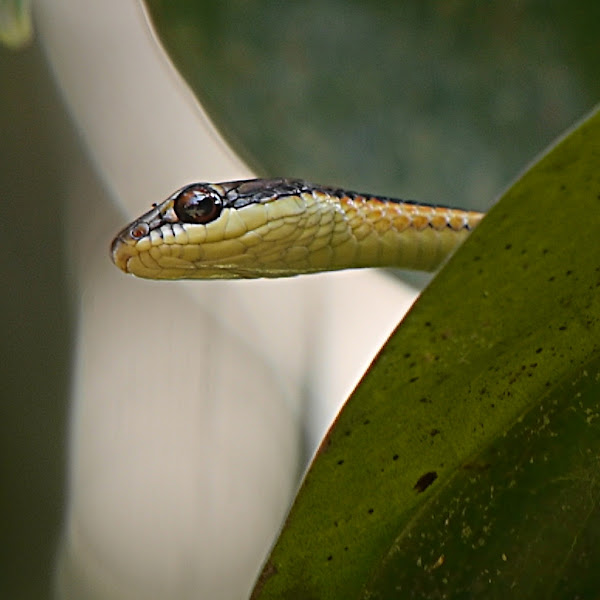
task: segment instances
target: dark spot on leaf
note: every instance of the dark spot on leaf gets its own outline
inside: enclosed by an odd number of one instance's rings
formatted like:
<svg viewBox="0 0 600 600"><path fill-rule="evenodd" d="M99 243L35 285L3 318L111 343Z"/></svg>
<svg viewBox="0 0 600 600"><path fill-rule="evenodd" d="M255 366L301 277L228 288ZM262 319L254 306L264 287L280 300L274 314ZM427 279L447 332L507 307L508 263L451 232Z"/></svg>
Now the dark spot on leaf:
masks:
<svg viewBox="0 0 600 600"><path fill-rule="evenodd" d="M431 403L431 401L426 397L422 397L419 401L419 402L424 403Z"/></svg>
<svg viewBox="0 0 600 600"><path fill-rule="evenodd" d="M429 435L432 437L439 434L440 432L440 430L435 428L431 430Z"/></svg>
<svg viewBox="0 0 600 600"><path fill-rule="evenodd" d="M531 368L535 368L537 367L537 363L531 363L530 366Z"/></svg>
<svg viewBox="0 0 600 600"><path fill-rule="evenodd" d="M331 561L333 558L332 554L331 556L330 554L327 558L327 561Z"/></svg>
<svg viewBox="0 0 600 600"><path fill-rule="evenodd" d="M565 274L567 275L565 276L570 276L572 274L572 270L567 270Z"/></svg>
<svg viewBox="0 0 600 600"><path fill-rule="evenodd" d="M365 419L363 422L364 425L366 425L370 424L370 420L369 419Z"/></svg>
<svg viewBox="0 0 600 600"><path fill-rule="evenodd" d="M549 279L548 277L548 282L553 282L555 279L554 275L553 277L552 275Z"/></svg>
<svg viewBox="0 0 600 600"><path fill-rule="evenodd" d="M409 358L411 355L411 353L405 353L404 356L405 359Z"/></svg>
<svg viewBox="0 0 600 600"><path fill-rule="evenodd" d="M351 430L346 430L344 433L345 436L348 437L351 435Z"/></svg>
<svg viewBox="0 0 600 600"><path fill-rule="evenodd" d="M344 460L342 459L341 459L337 461L337 464L340 465L344 464Z"/></svg>
<svg viewBox="0 0 600 600"><path fill-rule="evenodd" d="M374 509L373 508L369 508L371 509L368 509L368 514L372 514L374 513Z"/></svg>
<svg viewBox="0 0 600 600"><path fill-rule="evenodd" d="M416 381L420 378L417 376L413 377L409 380L409 383L417 382Z"/></svg>
<svg viewBox="0 0 600 600"><path fill-rule="evenodd" d="M495 404L493 403L491 403L490 406L491 408L495 408Z"/></svg>
<svg viewBox="0 0 600 600"><path fill-rule="evenodd" d="M565 325L561 326L558 329L561 331L563 331L567 329L567 326Z"/></svg>
<svg viewBox="0 0 600 600"><path fill-rule="evenodd" d="M506 244L505 246L505 250L510 250L512 248L512 244L508 243L510 244Z"/></svg>
<svg viewBox="0 0 600 600"><path fill-rule="evenodd" d="M424 474L419 479L413 488L418 492L416 493L421 493L425 491L438 477L436 472L432 471Z"/></svg>
<svg viewBox="0 0 600 600"><path fill-rule="evenodd" d="M393 456L393 460L395 461L398 460L399 456L398 454L394 454Z"/></svg>
<svg viewBox="0 0 600 600"><path fill-rule="evenodd" d="M425 321L425 326L427 327L431 327L431 322L427 321L426 323Z"/></svg>
<svg viewBox="0 0 600 600"><path fill-rule="evenodd" d="M543 349L541 347L537 349L536 348L536 353L538 354L542 352Z"/></svg>
<svg viewBox="0 0 600 600"><path fill-rule="evenodd" d="M346 546L345 548L344 546L344 551L348 551L348 546Z"/></svg>

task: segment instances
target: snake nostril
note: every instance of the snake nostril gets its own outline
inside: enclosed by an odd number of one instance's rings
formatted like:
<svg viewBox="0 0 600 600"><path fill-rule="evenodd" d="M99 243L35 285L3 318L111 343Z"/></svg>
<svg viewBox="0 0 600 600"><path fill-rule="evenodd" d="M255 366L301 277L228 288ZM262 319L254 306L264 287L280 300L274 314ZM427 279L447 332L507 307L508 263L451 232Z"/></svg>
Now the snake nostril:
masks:
<svg viewBox="0 0 600 600"><path fill-rule="evenodd" d="M130 229L129 234L134 240L138 240L145 236L149 233L149 227L147 223L142 222L136 224Z"/></svg>

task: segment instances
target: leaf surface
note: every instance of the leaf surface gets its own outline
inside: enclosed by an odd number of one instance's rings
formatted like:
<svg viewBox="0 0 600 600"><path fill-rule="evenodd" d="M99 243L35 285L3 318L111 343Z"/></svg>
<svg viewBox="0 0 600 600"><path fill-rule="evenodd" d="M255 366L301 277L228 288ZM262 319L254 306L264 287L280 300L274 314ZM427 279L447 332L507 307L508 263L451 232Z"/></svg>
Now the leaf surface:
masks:
<svg viewBox="0 0 600 600"><path fill-rule="evenodd" d="M548 597L584 597L599 586L596 566L600 561L598 497L600 490L600 384L600 117L597 111L530 168L510 189L430 285L381 352L334 424L310 469L283 530L253 594L253 598L331 599L335 598Z"/></svg>

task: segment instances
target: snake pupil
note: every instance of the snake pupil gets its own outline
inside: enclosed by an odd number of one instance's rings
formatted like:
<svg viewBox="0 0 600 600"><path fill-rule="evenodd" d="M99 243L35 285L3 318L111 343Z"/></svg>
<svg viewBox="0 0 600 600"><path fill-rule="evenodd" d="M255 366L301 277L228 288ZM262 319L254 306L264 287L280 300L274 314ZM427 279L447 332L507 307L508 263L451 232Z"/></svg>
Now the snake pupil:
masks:
<svg viewBox="0 0 600 600"><path fill-rule="evenodd" d="M218 217L222 209L222 202L220 197L211 190L205 187L197 185L192 185L182 190L174 199L174 209L177 216L182 222L187 223L202 224L210 222Z"/></svg>

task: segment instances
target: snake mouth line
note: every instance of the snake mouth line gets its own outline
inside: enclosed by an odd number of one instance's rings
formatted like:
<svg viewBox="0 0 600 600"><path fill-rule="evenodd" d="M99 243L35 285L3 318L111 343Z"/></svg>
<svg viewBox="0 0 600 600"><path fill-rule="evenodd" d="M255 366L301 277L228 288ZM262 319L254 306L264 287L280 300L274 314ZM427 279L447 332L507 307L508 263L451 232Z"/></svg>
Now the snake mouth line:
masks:
<svg viewBox="0 0 600 600"><path fill-rule="evenodd" d="M124 252L129 247L118 237L113 240L111 246L110 253L112 261L115 265L125 273L129 273L128 266L129 259L136 254L129 252Z"/></svg>
<svg viewBox="0 0 600 600"><path fill-rule="evenodd" d="M156 268L145 267L141 272L138 266L133 264L135 258L139 259L140 255L133 247L117 237L112 243L110 253L112 261L120 270L129 275L134 275L147 279L184 279L186 273L195 273L198 279L198 273L203 272L203 279L255 279L259 276L250 269L230 265L206 264L199 267L190 262L188 266L182 264L177 267L179 275L174 277L166 270L162 269L157 264Z"/></svg>

